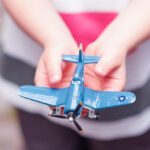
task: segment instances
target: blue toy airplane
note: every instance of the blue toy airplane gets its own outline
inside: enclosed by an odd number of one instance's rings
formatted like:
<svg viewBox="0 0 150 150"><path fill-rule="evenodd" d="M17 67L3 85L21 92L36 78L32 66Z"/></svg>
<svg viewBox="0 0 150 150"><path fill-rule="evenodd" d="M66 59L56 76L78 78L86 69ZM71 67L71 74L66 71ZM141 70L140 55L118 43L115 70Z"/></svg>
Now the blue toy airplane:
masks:
<svg viewBox="0 0 150 150"><path fill-rule="evenodd" d="M40 87L29 85L25 85L19 88L19 95L22 97L41 103L51 106L52 112L49 116L54 117L60 118L69 119L69 121L73 122L79 131L82 132L82 128L80 126L76 121L76 117L85 116L88 112L88 117L97 119L99 118L99 114L95 113L95 110L100 109L130 104L134 102L136 98L134 94L130 92L123 92L95 91L84 86L84 64L86 64L97 63L100 59L100 57L94 56L87 56L83 54L82 45L80 45L79 48L79 56L75 55L65 55L61 58L65 61L71 62L73 63L77 63L77 66L72 80L69 87L65 88L58 89L54 88Z"/></svg>

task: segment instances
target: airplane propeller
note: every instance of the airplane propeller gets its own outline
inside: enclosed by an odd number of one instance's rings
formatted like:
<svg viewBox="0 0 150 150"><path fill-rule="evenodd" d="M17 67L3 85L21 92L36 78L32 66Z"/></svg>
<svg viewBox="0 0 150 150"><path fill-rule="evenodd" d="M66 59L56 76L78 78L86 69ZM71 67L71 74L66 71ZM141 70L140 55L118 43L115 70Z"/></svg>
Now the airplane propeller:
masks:
<svg viewBox="0 0 150 150"><path fill-rule="evenodd" d="M76 127L80 132L81 134L83 131L81 127L74 118L73 122Z"/></svg>
<svg viewBox="0 0 150 150"><path fill-rule="evenodd" d="M57 115L49 114L48 115L48 116L53 117L59 118L66 119L66 116Z"/></svg>
<svg viewBox="0 0 150 150"><path fill-rule="evenodd" d="M73 113L73 117L76 117L78 112L83 104L84 103L80 102L79 105L78 105Z"/></svg>
<svg viewBox="0 0 150 150"><path fill-rule="evenodd" d="M77 129L82 133L83 131L81 127L77 122L76 120L75 120L78 114L78 112L82 106L83 104L81 101L79 105L78 105L73 113L72 112L68 113L68 116L64 116L51 114L48 114L48 116L59 118L64 119L69 119L69 121L73 122Z"/></svg>

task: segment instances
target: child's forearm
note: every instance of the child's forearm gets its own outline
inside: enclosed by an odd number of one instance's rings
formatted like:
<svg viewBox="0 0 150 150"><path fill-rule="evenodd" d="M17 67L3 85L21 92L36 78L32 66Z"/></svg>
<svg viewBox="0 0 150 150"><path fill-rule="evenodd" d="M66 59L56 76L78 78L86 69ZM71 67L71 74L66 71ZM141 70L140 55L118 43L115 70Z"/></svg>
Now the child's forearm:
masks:
<svg viewBox="0 0 150 150"><path fill-rule="evenodd" d="M67 35L71 36L71 35L64 23L60 17L52 6L49 0L3 0L3 2L6 8L18 25L28 34L43 46L44 46L48 43L54 43L58 42L56 40L60 41L61 40L65 40L61 35Z"/></svg>
<svg viewBox="0 0 150 150"><path fill-rule="evenodd" d="M132 0L129 5L128 8L123 11L108 27L103 33L98 40L102 42L99 42L104 44L104 41L110 44L110 47L117 47L121 49L126 49L127 51L131 49L139 43L146 39L146 38L150 37L150 0Z"/></svg>

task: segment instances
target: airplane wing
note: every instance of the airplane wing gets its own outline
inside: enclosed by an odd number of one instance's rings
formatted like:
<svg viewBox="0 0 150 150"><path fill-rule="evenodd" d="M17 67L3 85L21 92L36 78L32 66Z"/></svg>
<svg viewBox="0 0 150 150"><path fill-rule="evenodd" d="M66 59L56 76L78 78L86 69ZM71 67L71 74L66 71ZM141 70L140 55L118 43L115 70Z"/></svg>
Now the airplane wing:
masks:
<svg viewBox="0 0 150 150"><path fill-rule="evenodd" d="M134 94L130 92L118 92L102 91L95 91L91 89L85 87L84 100L84 106L85 106L91 109L100 109L112 107L124 105L131 104L131 103L135 102L136 98Z"/></svg>
<svg viewBox="0 0 150 150"><path fill-rule="evenodd" d="M23 97L24 98L28 99L41 103L52 106L56 107L59 106L64 105L65 103L66 98L67 94L68 88L64 88L58 89L55 88L41 87L29 85L24 85L19 88L19 96Z"/></svg>
<svg viewBox="0 0 150 150"><path fill-rule="evenodd" d="M86 64L97 63L100 59L100 57L96 56L92 56L84 55L84 64ZM79 61L79 56L77 55L63 55L62 58L64 61L72 62L73 63L78 63Z"/></svg>

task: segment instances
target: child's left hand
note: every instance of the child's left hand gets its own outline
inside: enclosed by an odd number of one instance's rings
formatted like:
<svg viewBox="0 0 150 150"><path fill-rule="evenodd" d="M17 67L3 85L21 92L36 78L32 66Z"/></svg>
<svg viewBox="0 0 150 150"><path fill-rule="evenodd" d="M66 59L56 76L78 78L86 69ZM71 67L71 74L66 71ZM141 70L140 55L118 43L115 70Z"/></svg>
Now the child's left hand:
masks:
<svg viewBox="0 0 150 150"><path fill-rule="evenodd" d="M109 46L103 47L99 47L100 43L98 42L94 42L87 47L85 54L88 55L99 56L101 57L100 61L96 64L94 64L86 65L85 70L85 86L86 86L95 90L108 91L121 91L123 90L125 85L126 79L125 63L126 53L122 51L123 52L118 53L119 49L118 47L114 48Z"/></svg>
<svg viewBox="0 0 150 150"><path fill-rule="evenodd" d="M130 2L129 6L120 14L117 17L105 30L98 38L98 39L87 47L86 51L86 55L100 56L101 60L95 65L87 65L85 71L85 85L91 88L96 90L119 91L123 90L126 82L126 73L125 68L126 70L125 63L126 57L129 52L140 43L150 37L150 18L149 20L150 14L150 1L148 0L135 0Z"/></svg>

